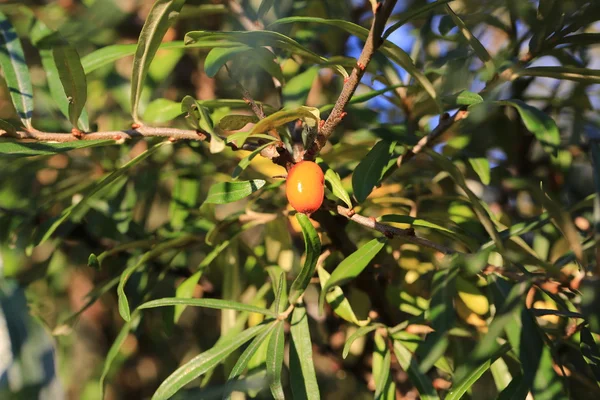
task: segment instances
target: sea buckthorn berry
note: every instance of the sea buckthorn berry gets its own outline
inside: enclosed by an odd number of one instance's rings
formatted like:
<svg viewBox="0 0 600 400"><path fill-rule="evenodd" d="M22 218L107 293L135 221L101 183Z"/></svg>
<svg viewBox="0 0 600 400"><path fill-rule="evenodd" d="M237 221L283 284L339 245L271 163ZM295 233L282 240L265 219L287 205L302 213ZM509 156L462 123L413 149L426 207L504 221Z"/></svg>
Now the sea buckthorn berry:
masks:
<svg viewBox="0 0 600 400"><path fill-rule="evenodd" d="M315 163L311 161L302 161L293 166L289 172L287 178L286 195L289 202L296 211L303 213L310 214L319 209L323 201L324 195L324 175L320 167Z"/></svg>

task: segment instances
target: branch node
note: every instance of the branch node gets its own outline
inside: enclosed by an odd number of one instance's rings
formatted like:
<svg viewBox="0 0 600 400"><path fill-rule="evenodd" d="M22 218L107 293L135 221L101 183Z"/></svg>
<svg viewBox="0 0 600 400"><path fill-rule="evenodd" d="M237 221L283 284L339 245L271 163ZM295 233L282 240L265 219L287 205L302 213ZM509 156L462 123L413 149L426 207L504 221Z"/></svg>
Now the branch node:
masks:
<svg viewBox="0 0 600 400"><path fill-rule="evenodd" d="M139 129L141 126L141 124L137 123L133 123L131 126L132 129L135 130Z"/></svg>
<svg viewBox="0 0 600 400"><path fill-rule="evenodd" d="M357 64L357 67L361 70L359 71L364 71L366 67L364 64L359 61L360 62L357 62L356 66Z"/></svg>
<svg viewBox="0 0 600 400"><path fill-rule="evenodd" d="M84 135L84 133L82 131L77 128L73 128L71 131L71 133L74 137L78 139L82 139Z"/></svg>
<svg viewBox="0 0 600 400"><path fill-rule="evenodd" d="M348 210L347 214L346 214L348 218L352 218L356 213L357 212L353 209L355 208L352 208Z"/></svg>
<svg viewBox="0 0 600 400"><path fill-rule="evenodd" d="M347 112L342 112L339 117L340 121L341 120L347 116Z"/></svg>

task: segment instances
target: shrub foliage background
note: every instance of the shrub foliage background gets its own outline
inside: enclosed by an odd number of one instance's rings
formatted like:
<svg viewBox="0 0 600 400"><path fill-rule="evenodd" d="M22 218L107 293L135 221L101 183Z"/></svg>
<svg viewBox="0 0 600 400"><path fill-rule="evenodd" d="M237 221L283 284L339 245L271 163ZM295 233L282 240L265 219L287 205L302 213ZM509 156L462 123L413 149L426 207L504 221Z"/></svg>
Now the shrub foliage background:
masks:
<svg viewBox="0 0 600 400"><path fill-rule="evenodd" d="M228 398L241 392L252 398L419 398L582 399L600 395L598 223L600 214L598 166L600 2L583 0L497 1L340 1L69 0L65 1L4 1L0 7L2 85L0 99L0 392L1 398ZM293 212L285 199L282 175L301 156L316 158L326 174L326 203L310 217Z"/></svg>

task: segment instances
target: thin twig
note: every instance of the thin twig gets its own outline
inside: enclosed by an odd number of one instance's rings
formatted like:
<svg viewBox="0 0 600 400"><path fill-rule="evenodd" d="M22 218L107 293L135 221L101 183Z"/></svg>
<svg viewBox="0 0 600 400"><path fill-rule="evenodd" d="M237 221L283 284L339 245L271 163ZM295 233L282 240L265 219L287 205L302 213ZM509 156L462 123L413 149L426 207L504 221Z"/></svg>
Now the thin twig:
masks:
<svg viewBox="0 0 600 400"><path fill-rule="evenodd" d="M345 82L343 89L338 98L332 111L320 130L315 141L309 148L305 154L304 158L308 160L312 160L324 146L336 127L341 122L345 115L344 111L347 105L350 101L374 54L383 42L382 35L386 23L392 12L397 0L388 0L383 3L379 3L375 11L373 22L366 42L357 63L352 72Z"/></svg>
<svg viewBox="0 0 600 400"><path fill-rule="evenodd" d="M424 238L417 236L412 228L406 229L402 229L378 222L375 218L371 218L360 215L351 210L338 204L336 210L339 215L343 216L352 221L366 227L380 232L389 237L399 237L408 242L433 249L444 254L451 254L456 253L456 251L447 247L436 243Z"/></svg>
<svg viewBox="0 0 600 400"><path fill-rule="evenodd" d="M463 109L458 111L451 117L447 114L443 114L437 127L427 135L422 138L415 146L397 159L397 165L399 166L403 163L408 161L425 149L427 147L431 147L437 139L457 122L468 117L468 111Z"/></svg>
<svg viewBox="0 0 600 400"><path fill-rule="evenodd" d="M228 73L229 77L234 83L243 96L243 100L248 104L249 104L255 115L260 119L264 119L266 116L262 107L258 104L256 102L253 98L250 93L233 75L228 65L225 63L225 67Z"/></svg>

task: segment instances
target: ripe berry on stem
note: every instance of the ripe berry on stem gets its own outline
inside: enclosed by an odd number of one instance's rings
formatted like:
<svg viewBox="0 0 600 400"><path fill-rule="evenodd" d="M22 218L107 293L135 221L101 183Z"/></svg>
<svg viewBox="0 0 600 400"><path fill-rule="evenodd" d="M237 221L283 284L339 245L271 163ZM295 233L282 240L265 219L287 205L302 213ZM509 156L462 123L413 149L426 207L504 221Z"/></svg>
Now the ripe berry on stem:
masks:
<svg viewBox="0 0 600 400"><path fill-rule="evenodd" d="M289 202L296 211L307 214L311 214L320 208L324 197L324 175L320 167L315 163L311 161L301 161L293 166L288 173L286 191L286 195Z"/></svg>

